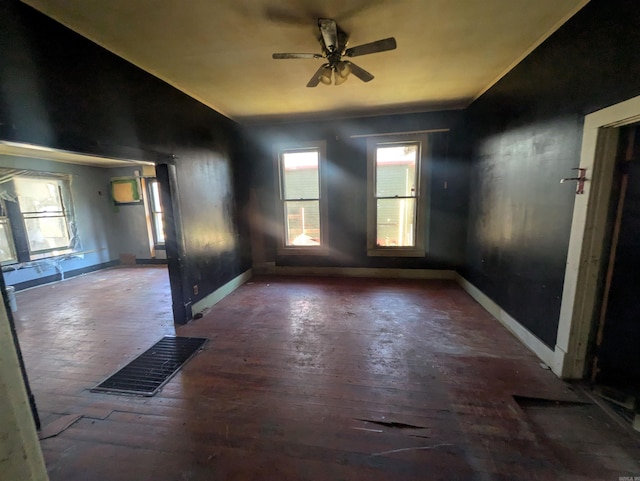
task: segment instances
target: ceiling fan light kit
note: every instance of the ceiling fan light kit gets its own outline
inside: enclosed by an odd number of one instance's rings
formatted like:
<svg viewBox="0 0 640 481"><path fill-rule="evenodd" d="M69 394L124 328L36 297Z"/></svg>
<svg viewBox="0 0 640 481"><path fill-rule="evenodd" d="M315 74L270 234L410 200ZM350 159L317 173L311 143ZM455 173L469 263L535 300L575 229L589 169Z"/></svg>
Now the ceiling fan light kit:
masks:
<svg viewBox="0 0 640 481"><path fill-rule="evenodd" d="M316 87L320 82L330 86L333 75L334 85L340 85L345 82L351 73L364 82L369 82L375 77L362 68L347 60L343 60L342 57L353 57L391 50L397 48L396 39L392 37L353 47L347 49L348 35L338 27L335 20L319 18L318 23L320 34L319 40L322 47L322 54L302 53L273 53L272 59L326 59L327 63L323 64L309 81L306 87Z"/></svg>
<svg viewBox="0 0 640 481"><path fill-rule="evenodd" d="M347 62L342 61L337 64L335 71L335 85L339 85L345 82L351 72L350 64Z"/></svg>
<svg viewBox="0 0 640 481"><path fill-rule="evenodd" d="M329 65L327 64L322 67L322 72L319 76L320 81L326 85L330 85L332 80L332 71Z"/></svg>

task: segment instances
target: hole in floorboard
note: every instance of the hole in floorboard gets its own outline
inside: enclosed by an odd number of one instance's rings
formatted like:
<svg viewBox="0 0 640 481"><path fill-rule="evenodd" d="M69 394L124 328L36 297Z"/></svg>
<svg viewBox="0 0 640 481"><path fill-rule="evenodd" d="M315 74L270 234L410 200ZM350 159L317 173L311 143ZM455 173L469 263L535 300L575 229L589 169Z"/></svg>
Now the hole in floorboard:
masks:
<svg viewBox="0 0 640 481"><path fill-rule="evenodd" d="M398 422L390 422L356 418L357 421L365 422L385 427L399 429L426 429L425 427L421 426L404 423Z"/></svg>
<svg viewBox="0 0 640 481"><path fill-rule="evenodd" d="M543 398L532 397L513 395L513 399L522 407L554 407L565 406L567 407L594 404L588 401L568 400L563 400Z"/></svg>

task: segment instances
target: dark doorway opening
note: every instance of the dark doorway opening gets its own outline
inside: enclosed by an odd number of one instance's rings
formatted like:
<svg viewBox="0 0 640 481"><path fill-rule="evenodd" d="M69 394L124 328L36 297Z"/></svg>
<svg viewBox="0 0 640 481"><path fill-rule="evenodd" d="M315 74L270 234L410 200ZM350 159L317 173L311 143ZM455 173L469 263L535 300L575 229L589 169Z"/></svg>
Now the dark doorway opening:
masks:
<svg viewBox="0 0 640 481"><path fill-rule="evenodd" d="M610 226L607 244L609 254L602 268L602 299L597 317L598 324L594 341L591 379L597 392L614 405L626 419L639 425L638 418L640 411L640 127L636 124L620 128L620 137L609 216Z"/></svg>

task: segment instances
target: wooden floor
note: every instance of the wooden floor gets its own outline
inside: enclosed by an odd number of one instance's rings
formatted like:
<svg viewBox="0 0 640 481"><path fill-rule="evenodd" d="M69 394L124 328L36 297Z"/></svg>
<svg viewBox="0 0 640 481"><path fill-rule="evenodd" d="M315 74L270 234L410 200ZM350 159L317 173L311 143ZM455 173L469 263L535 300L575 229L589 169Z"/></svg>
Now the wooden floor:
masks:
<svg viewBox="0 0 640 481"><path fill-rule="evenodd" d="M618 480L620 476L640 476L640 442L541 365L538 360L453 282L314 278L255 278L219 303L202 318L174 330L166 269L157 267L111 269L18 293L17 329L31 383L42 418L43 431L65 415L83 416L59 435L41 441L51 481L367 480ZM162 337L173 334L208 337L211 341L152 399L92 393L88 390Z"/></svg>

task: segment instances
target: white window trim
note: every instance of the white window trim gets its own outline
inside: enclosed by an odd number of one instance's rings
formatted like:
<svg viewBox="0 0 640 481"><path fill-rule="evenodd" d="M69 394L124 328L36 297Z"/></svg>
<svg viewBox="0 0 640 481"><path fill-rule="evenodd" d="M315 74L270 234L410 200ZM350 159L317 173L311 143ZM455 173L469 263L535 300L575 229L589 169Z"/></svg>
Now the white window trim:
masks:
<svg viewBox="0 0 640 481"><path fill-rule="evenodd" d="M367 255L382 257L424 257L428 251L426 228L428 224L429 211L430 207L427 197L427 187L429 183L427 163L429 145L425 134L399 134L371 137L367 137ZM376 184L375 177L375 163L377 146L381 144L404 143L407 142L420 142L420 151L416 167L418 171L417 175L418 181L416 209L415 247L381 247L376 244L376 207L375 188Z"/></svg>
<svg viewBox="0 0 640 481"><path fill-rule="evenodd" d="M326 159L326 140L317 140L283 144L279 144L274 147L274 158L276 214L277 218L279 235L277 253L279 255L303 255L307 256L314 255L325 256L329 254L328 239L328 220L327 187L325 179ZM285 219L282 184L282 156L285 152L309 150L318 150L319 154L318 173L319 177L320 245L316 246L286 246Z"/></svg>

